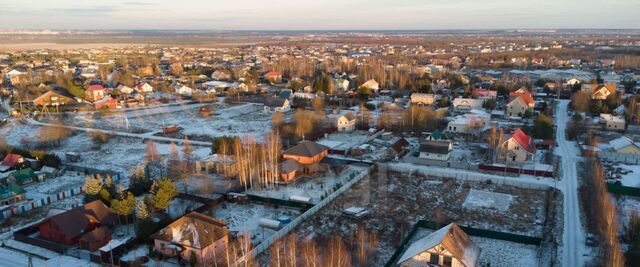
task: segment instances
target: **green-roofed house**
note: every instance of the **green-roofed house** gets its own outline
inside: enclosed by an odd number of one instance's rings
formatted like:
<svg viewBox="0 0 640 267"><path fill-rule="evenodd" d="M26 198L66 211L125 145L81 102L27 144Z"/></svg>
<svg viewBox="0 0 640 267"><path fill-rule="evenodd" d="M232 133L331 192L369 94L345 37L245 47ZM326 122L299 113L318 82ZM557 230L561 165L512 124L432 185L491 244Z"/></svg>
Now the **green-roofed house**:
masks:
<svg viewBox="0 0 640 267"><path fill-rule="evenodd" d="M0 187L0 205L9 205L17 203L25 199L26 197L26 192L23 187L20 186L15 184L10 184L12 185L4 186Z"/></svg>
<svg viewBox="0 0 640 267"><path fill-rule="evenodd" d="M8 178L8 182L10 183L14 182L19 185L23 185L31 183L36 181L37 180L37 176L33 169L29 168L25 168L25 169L18 170L13 172L9 174Z"/></svg>
<svg viewBox="0 0 640 267"><path fill-rule="evenodd" d="M435 131L428 135L426 139L429 140L433 141L446 140L449 138L443 133L439 130L435 130Z"/></svg>

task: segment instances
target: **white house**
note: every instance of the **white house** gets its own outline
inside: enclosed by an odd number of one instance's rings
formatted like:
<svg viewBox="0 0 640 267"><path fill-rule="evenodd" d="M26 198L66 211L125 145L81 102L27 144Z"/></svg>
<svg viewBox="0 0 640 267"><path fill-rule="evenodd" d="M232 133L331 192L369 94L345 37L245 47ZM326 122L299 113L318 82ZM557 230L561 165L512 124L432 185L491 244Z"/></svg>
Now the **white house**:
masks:
<svg viewBox="0 0 640 267"><path fill-rule="evenodd" d="M625 120L624 118L616 116L614 116L611 114L606 114L602 113L604 114L600 114L600 122L604 124L606 129L609 130L624 130L626 125Z"/></svg>
<svg viewBox="0 0 640 267"><path fill-rule="evenodd" d="M478 110L472 110L471 113L466 114L457 116L447 124L446 132L465 134L478 134L487 127L487 124L490 120L491 115L485 112Z"/></svg>
<svg viewBox="0 0 640 267"><path fill-rule="evenodd" d="M478 261L481 250L461 228L454 223L452 223L416 241L409 246L397 262L398 266L404 267L427 266L432 266L473 267L477 266Z"/></svg>
<svg viewBox="0 0 640 267"><path fill-rule="evenodd" d="M339 116L336 120L336 127L338 131L349 132L355 130L356 124L356 117L350 112L347 113Z"/></svg>
<svg viewBox="0 0 640 267"><path fill-rule="evenodd" d="M264 112L269 113L282 112L286 112L290 111L290 103L288 99L286 99L278 97L270 97L265 99L264 104Z"/></svg>
<svg viewBox="0 0 640 267"><path fill-rule="evenodd" d="M373 79L371 79L367 81L360 86L361 87L367 88L373 90L375 92L377 92L379 89L379 83Z"/></svg>
<svg viewBox="0 0 640 267"><path fill-rule="evenodd" d="M125 85L118 85L116 88L116 90L120 92L120 93L125 95L129 95L133 93L134 89L129 87Z"/></svg>
<svg viewBox="0 0 640 267"><path fill-rule="evenodd" d="M149 84L145 82L143 82L136 85L136 90L140 93L146 94L147 93L152 93L154 88Z"/></svg>
<svg viewBox="0 0 640 267"><path fill-rule="evenodd" d="M462 98L455 98L453 101L453 107L454 111L459 112L467 112L472 110L473 109L478 109L476 110L482 109L482 106L484 102L482 99Z"/></svg>
<svg viewBox="0 0 640 267"><path fill-rule="evenodd" d="M191 96L194 92L195 91L191 88L184 85L178 84L174 86L174 88L176 93L182 96Z"/></svg>
<svg viewBox="0 0 640 267"><path fill-rule="evenodd" d="M421 158L433 160L445 161L449 160L451 153L453 149L452 144L450 140L441 140L437 141L433 140L427 140L420 144L419 152L419 157Z"/></svg>
<svg viewBox="0 0 640 267"><path fill-rule="evenodd" d="M347 91L349 88L349 80L345 79L339 78L334 80L335 85L335 89L339 91Z"/></svg>

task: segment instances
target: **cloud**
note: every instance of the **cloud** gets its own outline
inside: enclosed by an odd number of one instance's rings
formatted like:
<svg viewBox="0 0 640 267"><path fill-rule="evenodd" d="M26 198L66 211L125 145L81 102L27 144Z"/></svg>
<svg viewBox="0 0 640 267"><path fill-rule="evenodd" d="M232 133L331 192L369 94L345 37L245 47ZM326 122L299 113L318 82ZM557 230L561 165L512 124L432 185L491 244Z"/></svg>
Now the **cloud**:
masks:
<svg viewBox="0 0 640 267"><path fill-rule="evenodd" d="M147 2L133 1L126 1L128 2L123 2L122 5L127 6L155 6L158 4L156 3Z"/></svg>
<svg viewBox="0 0 640 267"><path fill-rule="evenodd" d="M68 15L81 17L94 16L108 16L117 11L117 9L113 6L95 5L97 6L77 6L65 8L54 8L48 9L49 12L54 13L60 15Z"/></svg>

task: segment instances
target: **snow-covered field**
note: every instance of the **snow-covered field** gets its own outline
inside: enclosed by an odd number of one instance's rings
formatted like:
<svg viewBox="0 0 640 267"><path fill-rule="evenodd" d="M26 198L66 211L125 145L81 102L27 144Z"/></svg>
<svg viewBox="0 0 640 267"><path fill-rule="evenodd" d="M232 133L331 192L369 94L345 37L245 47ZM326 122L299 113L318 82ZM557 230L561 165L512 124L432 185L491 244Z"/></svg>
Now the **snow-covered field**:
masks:
<svg viewBox="0 0 640 267"><path fill-rule="evenodd" d="M84 174L73 171L68 171L63 174L57 177L51 179L47 179L41 182L35 182L24 187L27 192L27 198L32 199L40 199L64 191L71 189L75 189L82 186L85 178Z"/></svg>
<svg viewBox="0 0 640 267"><path fill-rule="evenodd" d="M621 181L622 185L626 186L635 187L640 187L640 165L630 165L620 164L619 167L625 170L630 171L628 174L621 175Z"/></svg>
<svg viewBox="0 0 640 267"><path fill-rule="evenodd" d="M144 110L119 113L106 116L90 116L83 114L73 119L73 124L77 126L131 132L142 132L150 134L160 133L165 126L174 125L183 128L182 135L194 135L215 137L227 135L242 136L249 136L258 140L262 139L264 132L271 130L271 115L262 112L262 104L246 104L230 105L217 102L214 106L214 116L206 117L199 114L199 108L202 104L196 104L180 106L149 108Z"/></svg>
<svg viewBox="0 0 640 267"><path fill-rule="evenodd" d="M478 190L472 189L467 196L466 200L463 204L464 207L474 209L492 209L505 212L504 211L508 210L511 203L513 199L512 195L487 191Z"/></svg>

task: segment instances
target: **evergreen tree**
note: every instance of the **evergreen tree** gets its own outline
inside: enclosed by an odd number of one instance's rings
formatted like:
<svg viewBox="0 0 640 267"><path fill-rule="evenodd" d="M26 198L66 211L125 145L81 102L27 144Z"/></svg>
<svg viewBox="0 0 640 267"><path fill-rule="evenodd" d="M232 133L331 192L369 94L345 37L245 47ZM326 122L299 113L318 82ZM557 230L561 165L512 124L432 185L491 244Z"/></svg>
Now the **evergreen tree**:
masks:
<svg viewBox="0 0 640 267"><path fill-rule="evenodd" d="M129 192L121 199L114 199L111 203L111 209L113 213L118 215L120 216L124 216L128 224L128 216L132 214L136 206L136 200L134 196Z"/></svg>
<svg viewBox="0 0 640 267"><path fill-rule="evenodd" d="M138 203L135 215L137 219L142 220L146 219L150 216L149 215L146 203L143 201L138 201Z"/></svg>
<svg viewBox="0 0 640 267"><path fill-rule="evenodd" d="M177 195L177 191L175 186L173 182L165 178L160 180L156 184L154 181L154 187L152 199L153 204L155 209L159 210L163 210L167 208L171 204L171 200Z"/></svg>

